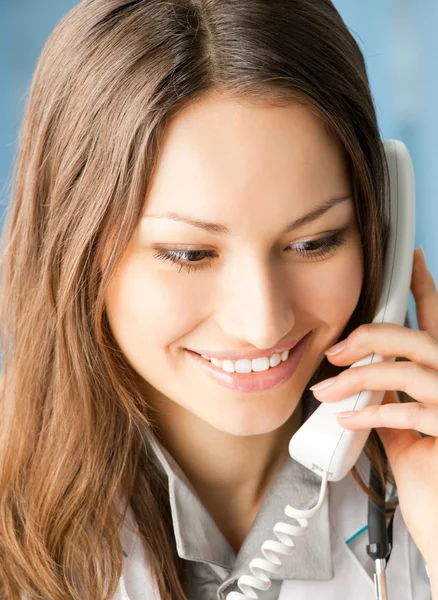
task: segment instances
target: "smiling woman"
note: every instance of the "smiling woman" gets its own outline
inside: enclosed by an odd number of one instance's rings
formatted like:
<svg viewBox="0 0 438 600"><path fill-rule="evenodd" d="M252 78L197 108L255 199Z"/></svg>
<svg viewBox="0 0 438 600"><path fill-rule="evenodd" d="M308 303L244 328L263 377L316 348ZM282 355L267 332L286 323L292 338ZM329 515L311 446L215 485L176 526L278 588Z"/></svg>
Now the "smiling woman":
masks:
<svg viewBox="0 0 438 600"><path fill-rule="evenodd" d="M373 317L379 299L388 222L384 153L362 53L330 0L83 0L58 25L41 54L30 93L3 240L0 316L4 365L0 426L0 598L116 600L224 600L291 496L311 506L320 483L288 456L288 439L317 405L308 386L342 371L323 352ZM355 578L333 561L341 556L367 582L367 557L343 544L363 527L361 505L369 492L355 469L343 488L331 487L331 505L325 503L303 545L263 598L278 600L284 579L292 585L294 598L323 597L359 597L345 586ZM403 574L414 572L419 556L398 515L396 534L411 544L391 560ZM364 457L384 479L393 480L374 435L369 438ZM342 539L332 524L342 522Z"/></svg>
<svg viewBox="0 0 438 600"><path fill-rule="evenodd" d="M280 427L291 437L297 424L286 424L302 395L303 389L322 360L324 350L336 341L351 317L360 296L363 276L361 236L357 226L345 153L336 138L328 132L322 120L305 107L295 103L281 107L252 105L216 92L192 104L170 122L163 137L138 230L107 290L106 309L112 330L124 354L141 377L154 387L147 396L162 430L166 429L166 444L186 467L187 458L173 445L183 409L192 438L203 437L202 428L209 427L237 436L265 435L275 446ZM306 335L306 346L298 345L301 355L291 352L290 359L260 374L237 374L231 361L237 352L243 361L258 350L257 356L268 358L275 353L274 345L289 348ZM253 467L255 487L263 490L262 473L275 468L270 453ZM224 359L222 365L211 365L199 357L203 353ZM258 393L247 403L240 393L269 391L269 395ZM203 468L213 470L217 460L213 455ZM241 444L238 438L219 443L218 452L228 443ZM235 460L235 479L239 479L239 464ZM222 123L234 123L233 129L224 128ZM185 278L182 268L194 275ZM184 217L177 212L182 205L184 209ZM248 473L248 464L240 467Z"/></svg>

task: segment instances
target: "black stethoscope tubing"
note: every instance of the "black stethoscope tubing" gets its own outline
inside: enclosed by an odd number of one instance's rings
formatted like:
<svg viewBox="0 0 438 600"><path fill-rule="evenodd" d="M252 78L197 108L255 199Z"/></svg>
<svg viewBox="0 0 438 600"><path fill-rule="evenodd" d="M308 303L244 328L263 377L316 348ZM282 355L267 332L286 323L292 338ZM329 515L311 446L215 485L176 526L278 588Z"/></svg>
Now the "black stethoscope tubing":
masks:
<svg viewBox="0 0 438 600"><path fill-rule="evenodd" d="M389 524L386 523L386 505L381 506L369 498L368 505L368 531L369 543L366 548L368 555L374 560L375 566L374 580L375 586L376 600L388 600L388 595L386 579L386 567L389 560L392 548L392 536L393 514ZM374 467L371 465L369 486L381 500L384 504L386 499L386 488ZM376 434L377 443L383 456L387 457L380 439Z"/></svg>

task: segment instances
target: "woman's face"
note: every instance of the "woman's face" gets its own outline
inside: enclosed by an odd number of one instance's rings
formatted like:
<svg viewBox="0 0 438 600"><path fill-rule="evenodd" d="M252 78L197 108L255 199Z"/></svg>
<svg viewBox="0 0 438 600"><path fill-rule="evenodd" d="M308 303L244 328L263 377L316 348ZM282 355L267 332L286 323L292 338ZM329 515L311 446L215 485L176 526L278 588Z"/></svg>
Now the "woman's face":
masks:
<svg viewBox="0 0 438 600"><path fill-rule="evenodd" d="M359 299L363 276L363 255L347 168L341 149L316 115L298 104L274 107L211 95L190 106L173 119L166 130L140 222L106 296L107 313L114 336L131 365L148 385L147 401L157 409L163 420L171 410L186 417L193 414L218 430L241 436L265 433L277 429L291 416L310 377L323 359L325 349L335 342L347 323ZM269 358L309 334L298 364L293 368L294 350L284 362ZM214 365L199 355L231 358L240 351L238 370L269 368L265 372L231 373L236 361ZM334 198L341 199L316 218L292 225ZM266 360L251 361L255 350Z"/></svg>

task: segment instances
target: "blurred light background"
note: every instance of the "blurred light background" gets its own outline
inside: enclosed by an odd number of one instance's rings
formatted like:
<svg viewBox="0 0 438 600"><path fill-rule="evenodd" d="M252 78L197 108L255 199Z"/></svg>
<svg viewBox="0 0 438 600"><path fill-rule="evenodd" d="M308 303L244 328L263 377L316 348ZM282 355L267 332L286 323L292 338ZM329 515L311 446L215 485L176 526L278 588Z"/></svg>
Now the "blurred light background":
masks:
<svg viewBox="0 0 438 600"><path fill-rule="evenodd" d="M438 0L335 0L335 4L360 46L365 57L383 139L400 139L407 145L414 163L417 199L416 246L422 244L431 271L438 284L438 237L436 229L438 220L438 179L435 171L438 167L438 36ZM0 226L2 226L9 193L8 184L27 92L37 59L48 36L62 16L77 3L73 0L2 0L0 7L0 140ZM409 309L413 325L417 326L412 294L409 301Z"/></svg>

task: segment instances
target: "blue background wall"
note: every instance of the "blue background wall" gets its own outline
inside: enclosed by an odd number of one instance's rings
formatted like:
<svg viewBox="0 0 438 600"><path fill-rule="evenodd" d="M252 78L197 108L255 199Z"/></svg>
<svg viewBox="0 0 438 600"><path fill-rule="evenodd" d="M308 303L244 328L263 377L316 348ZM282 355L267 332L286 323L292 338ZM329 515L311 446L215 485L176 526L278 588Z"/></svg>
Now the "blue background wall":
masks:
<svg viewBox="0 0 438 600"><path fill-rule="evenodd" d="M438 179L435 174L438 164L438 118L436 108L438 104L438 43L436 33L438 29L438 2L434 0L336 0L335 4L363 50L375 100L382 137L400 139L406 144L412 156L416 176L417 212L416 245L422 244L434 278L438 283L438 237L436 233L438 218ZM0 227L8 200L8 182L27 91L38 56L50 32L66 12L77 3L73 0L15 0L8 3L4 0L0 8ZM413 300L411 296L409 305L414 324Z"/></svg>

